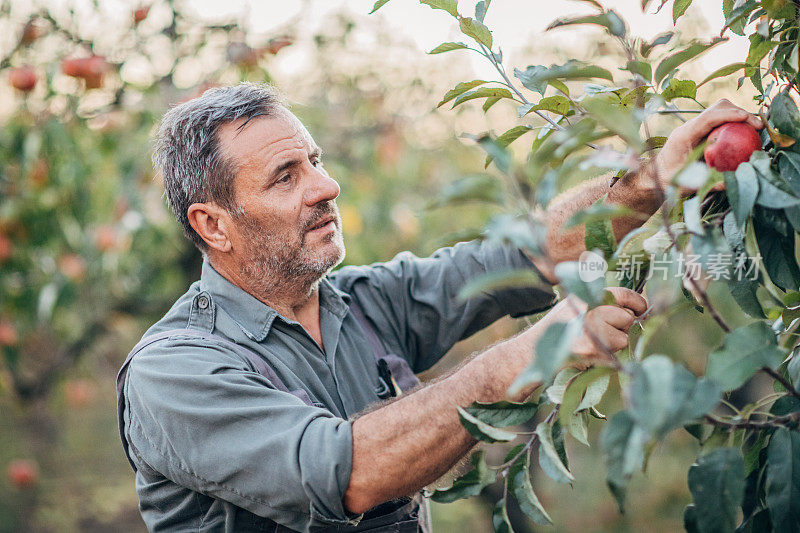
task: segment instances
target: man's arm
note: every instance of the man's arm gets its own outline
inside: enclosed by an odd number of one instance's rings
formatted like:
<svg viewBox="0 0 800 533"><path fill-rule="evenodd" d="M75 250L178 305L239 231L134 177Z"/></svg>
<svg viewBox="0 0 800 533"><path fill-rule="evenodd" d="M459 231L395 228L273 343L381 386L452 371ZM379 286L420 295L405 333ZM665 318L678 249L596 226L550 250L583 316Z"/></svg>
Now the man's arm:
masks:
<svg viewBox="0 0 800 533"><path fill-rule="evenodd" d="M673 177L684 165L690 153L716 127L727 122L747 122L757 128L762 128L759 118L722 99L699 115L674 130L657 157L636 174L625 177L610 188L608 178L603 177L587 181L557 196L540 217L547 228L546 251L550 261L532 258L535 265L550 282L557 283L552 267L559 262L576 260L585 249L583 225L566 231L561 228L573 214L587 208L604 195L609 194L605 202L626 206L635 211L636 215L615 218L612 223L615 236L619 240L632 230L638 227L658 209L661 203L660 191L668 185Z"/></svg>
<svg viewBox="0 0 800 533"><path fill-rule="evenodd" d="M541 320L516 337L495 346L477 356L446 377L400 399L355 419L352 425L353 451L351 476L343 500L346 510L359 514L384 501L414 493L446 473L477 441L461 426L455 406L466 406L474 401L491 402L505 399L507 390L520 372L530 363L536 342L551 323L570 320L586 306L572 296L561 302ZM636 316L646 310L646 301L630 289L616 287L611 289L619 306L600 306L586 313L587 326L605 344L615 351L627 347L627 332ZM573 345L574 352L585 357L599 356L599 350L585 335ZM521 401L534 390L532 386L510 399Z"/></svg>

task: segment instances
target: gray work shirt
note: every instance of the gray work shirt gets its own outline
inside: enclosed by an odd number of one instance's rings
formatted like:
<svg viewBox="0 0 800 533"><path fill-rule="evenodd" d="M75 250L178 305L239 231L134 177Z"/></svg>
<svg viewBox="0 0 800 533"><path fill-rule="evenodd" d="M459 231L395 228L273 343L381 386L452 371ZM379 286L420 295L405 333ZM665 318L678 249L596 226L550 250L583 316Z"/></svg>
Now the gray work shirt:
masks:
<svg viewBox="0 0 800 533"><path fill-rule="evenodd" d="M350 418L377 401L379 377L369 342L348 309L351 299L357 300L390 352L404 357L416 373L428 369L454 345L505 315L521 316L551 307L555 296L550 288L508 289L462 301L456 297L463 284L486 272L535 267L518 249L474 241L442 249L425 259L404 251L389 262L357 267L347 266L324 277L319 286L320 321L324 352L298 322L286 318L229 281L204 262L201 277L145 335L189 327L219 334L263 357L290 389L305 389L315 405L307 405L296 396L275 389L246 359L222 343L183 334L150 345L132 359L124 386L126 401L124 432L137 473L136 484L142 516L150 531L274 531L273 521L292 530L309 531L333 525L353 524L361 517L346 512L342 500L350 478L353 445ZM201 291L210 296L202 314L192 313Z"/></svg>

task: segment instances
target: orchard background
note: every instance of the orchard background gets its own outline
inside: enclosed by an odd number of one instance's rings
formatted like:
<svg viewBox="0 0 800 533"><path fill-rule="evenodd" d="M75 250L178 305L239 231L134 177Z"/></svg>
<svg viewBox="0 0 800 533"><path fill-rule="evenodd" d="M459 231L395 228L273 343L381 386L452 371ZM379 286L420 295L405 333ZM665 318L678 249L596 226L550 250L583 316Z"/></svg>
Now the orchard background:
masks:
<svg viewBox="0 0 800 533"><path fill-rule="evenodd" d="M488 223L508 213L509 197L486 180L503 183L495 163L484 170L485 156L473 136L490 131L494 138L520 124L542 128L544 119L517 116L520 103L503 97L484 113L484 98L436 107L443 95L461 81L498 79L493 65L462 50L425 55L443 42L468 40L450 13L408 0L393 0L371 15L375 2L300 2L289 10L278 2L226 3L225 9L209 2L154 1L145 3L70 1L59 3L0 0L0 349L0 531L142 531L130 470L121 452L115 422L113 377L127 350L199 273L199 257L169 216L149 158L149 138L160 115L171 105L214 85L248 81L274 81L295 104L294 110L326 152L326 167L343 185L340 199L349 265L381 260L407 248L422 256L445 244L480 235ZM692 501L686 472L699 454L697 440L683 430L673 431L652 448L646 473L631 477L624 516L608 491L599 434L605 422L594 420L587 427L589 446L566 439L573 483L554 483L538 467L533 469L533 488L555 525L539 527L508 506L515 531L674 531L683 527L684 507ZM616 37L597 24L544 31L551 18L598 13L593 2L528 2L495 0L484 13L494 52L503 49L508 70L580 60L612 72L615 83L603 78L567 82L575 95L584 91L586 82L632 88L619 68L629 62ZM658 51L661 57L719 35L726 23L722 2L650 1L602 2L629 22L626 36L648 42L664 31L676 32ZM684 305L665 316L648 341L646 354L661 353L702 376L709 352L718 348L725 333L708 313ZM493 506L503 495L502 482L483 489L481 497L434 505L436 530L491 531ZM752 39L726 31L727 38L697 60L681 65L677 79L700 82L723 65L747 61ZM703 83L691 100L676 100L679 107L697 109L723 96L755 112L757 89L751 80L737 81L748 69ZM526 325L525 321L504 321L456 347L434 371L439 373L473 351ZM748 323L736 302L713 282L708 290L722 319L736 326ZM772 391L771 379L761 374L728 400L741 406ZM623 408L616 379L596 409L611 414ZM653 121L653 136L664 135L681 122L669 113ZM510 145L513 161L524 161L532 144L523 137ZM503 447L486 446L488 463L503 463ZM456 8L462 17L475 17L475 2L461 0ZM590 174L576 171L556 184L562 190ZM457 2L427 2L450 7Z"/></svg>

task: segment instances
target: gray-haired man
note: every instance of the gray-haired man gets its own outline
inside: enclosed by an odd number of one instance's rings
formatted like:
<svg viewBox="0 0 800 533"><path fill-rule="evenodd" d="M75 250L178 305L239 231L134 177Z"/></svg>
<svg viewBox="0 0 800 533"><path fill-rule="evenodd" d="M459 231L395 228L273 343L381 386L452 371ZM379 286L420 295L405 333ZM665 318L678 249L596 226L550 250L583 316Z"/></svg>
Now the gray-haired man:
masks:
<svg viewBox="0 0 800 533"><path fill-rule="evenodd" d="M134 349L119 376L119 410L123 443L134 470L142 515L150 531L429 531L426 499L418 492L446 472L476 444L461 427L454 407L503 399L512 380L530 362L535 343L551 322L570 320L584 305L571 297L559 303L536 325L470 359L446 377L396 396L414 382L413 374L431 367L455 343L505 315L519 316L550 308L555 297L549 289L509 289L462 302L454 297L465 283L484 272L537 267L519 250L478 242L462 243L423 259L404 252L388 262L330 272L345 256L336 200L340 186L323 168L320 148L270 87L245 84L212 90L167 112L161 125L154 160L164 179L169 203L188 236L205 255L201 276ZM565 233L558 230L568 217L609 191L604 179L567 191L548 208L549 252L556 260L576 259L583 249L581 230ZM724 100L674 132L658 158L666 180L683 164L688 152L714 127L722 122L752 120L748 114ZM613 289L618 305L598 307L588 313L587 322L598 339L615 351L627 346L627 329L646 306L642 296L625 289ZM658 206L650 176L645 173L624 179L609 192L610 200L651 214ZM575 342L573 351L588 358L601 351L585 336ZM614 222L619 237L639 223L634 219ZM542 277L552 282L554 273L536 262Z"/></svg>

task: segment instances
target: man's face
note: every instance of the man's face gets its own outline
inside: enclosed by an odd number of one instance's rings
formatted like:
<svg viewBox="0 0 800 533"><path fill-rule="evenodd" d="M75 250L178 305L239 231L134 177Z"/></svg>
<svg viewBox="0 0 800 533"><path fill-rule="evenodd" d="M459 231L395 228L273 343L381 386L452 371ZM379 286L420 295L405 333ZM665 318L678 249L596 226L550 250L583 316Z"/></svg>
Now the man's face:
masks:
<svg viewBox="0 0 800 533"><path fill-rule="evenodd" d="M320 150L300 121L287 110L281 109L275 117L256 117L239 130L244 119L223 126L219 131L219 141L224 154L237 168L233 185L235 202L243 212L234 216L234 227L231 235L234 257L242 273L253 283L262 285L253 289L267 290L271 286L289 283L312 284L343 260L345 250L341 230L341 222L335 200L340 191L337 182L329 176L322 166Z"/></svg>

